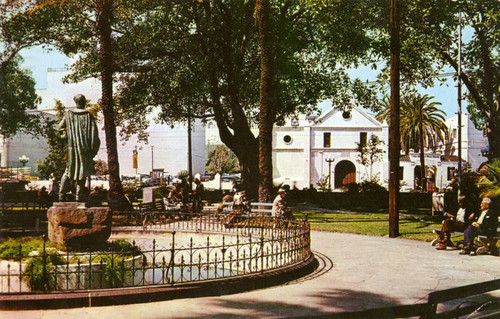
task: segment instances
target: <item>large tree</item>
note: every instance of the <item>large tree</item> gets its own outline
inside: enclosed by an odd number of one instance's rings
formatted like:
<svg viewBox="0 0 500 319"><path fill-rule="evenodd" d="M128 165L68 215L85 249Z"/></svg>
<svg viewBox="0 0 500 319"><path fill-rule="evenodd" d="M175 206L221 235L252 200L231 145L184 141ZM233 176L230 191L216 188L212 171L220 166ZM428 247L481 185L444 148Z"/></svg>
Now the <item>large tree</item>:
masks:
<svg viewBox="0 0 500 319"><path fill-rule="evenodd" d="M445 136L447 132L447 128L445 122L446 113L439 108L441 102L433 101L434 97L427 95L422 95L414 91L410 91L405 94L401 102L400 123L400 129L401 135L400 137L401 151L408 154L411 148L417 151L427 148L434 150L445 142ZM391 120L390 113L390 103L386 98L383 103L383 109L376 114L376 119L382 122L386 120L389 124Z"/></svg>
<svg viewBox="0 0 500 319"><path fill-rule="evenodd" d="M22 59L20 55L21 50L41 43L39 37L34 37L31 31L34 25L41 21L36 18L36 23L26 15L22 15L8 2L10 1L0 3L0 135L4 136L10 136L15 134L18 130L23 130L29 133L39 133L39 127L36 116L28 111L36 108L38 100L35 90L35 83L29 72L21 68Z"/></svg>
<svg viewBox="0 0 500 319"><path fill-rule="evenodd" d="M20 129L29 133L37 133L36 126L38 117L28 111L36 108L38 99L35 89L35 81L28 72L20 67L20 57L4 62L0 62L0 136L8 137L17 133Z"/></svg>
<svg viewBox="0 0 500 319"><path fill-rule="evenodd" d="M259 176L259 142L250 129L257 122L260 98L260 72L261 68L258 41L258 32L254 18L255 0L202 1L149 1L152 8L129 28L130 32L119 40L123 63L130 65L130 73L123 75L119 103L123 111L122 115L130 134L144 129L148 121L146 116L155 106L161 109L159 119L166 122L185 119L189 116L214 120L217 124L221 141L232 150L240 161L243 183L252 196L256 196ZM317 15L298 1L271 1L269 7L269 40L273 45L268 53L273 69L271 80L273 95L268 115L269 126L298 111L312 111L318 100L329 97L341 100L339 92L347 90L352 86L346 73L335 63L325 64L324 52L318 42ZM362 87L357 92L367 93Z"/></svg>
<svg viewBox="0 0 500 319"><path fill-rule="evenodd" d="M78 0L44 0L40 1L30 0L15 1L16 7L24 10L21 14L27 14L32 17L44 17L43 23L38 23L38 28L33 32L43 38L44 43L53 45L68 55L79 54L81 58L72 66L74 72L70 79L79 80L85 77L100 77L102 89L102 96L100 103L103 114L106 139L106 146L110 176L110 184L109 195L110 199L123 199L122 188L120 180L115 117L115 110L113 98L113 77L117 68L114 58L114 43L119 36L119 25L131 17L134 6L125 1L115 0L92 0L88 1Z"/></svg>
<svg viewBox="0 0 500 319"><path fill-rule="evenodd" d="M489 159L500 157L500 66L498 55L500 44L498 40L500 33L500 2L495 0L459 1L419 0L408 1L402 16L405 27L402 51L403 61L402 75L405 81L409 83L420 83L425 86L434 85L435 80L433 76L445 71L451 67L460 77L467 90L464 97L469 101L468 111L472 114L478 128L484 123L487 128L490 151ZM458 42L459 38L458 29L458 21L462 21L462 29L466 31L459 60Z"/></svg>

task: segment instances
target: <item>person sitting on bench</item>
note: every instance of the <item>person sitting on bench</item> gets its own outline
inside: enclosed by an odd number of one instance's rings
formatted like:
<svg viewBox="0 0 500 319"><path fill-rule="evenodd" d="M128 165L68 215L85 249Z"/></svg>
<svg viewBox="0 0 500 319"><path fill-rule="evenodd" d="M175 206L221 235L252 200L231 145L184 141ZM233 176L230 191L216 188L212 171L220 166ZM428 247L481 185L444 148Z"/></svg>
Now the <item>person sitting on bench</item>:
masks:
<svg viewBox="0 0 500 319"><path fill-rule="evenodd" d="M278 194L276 197L273 202L272 211L272 216L274 217L281 218L287 220L294 220L294 217L291 210L288 206L286 199L287 193L285 189L281 188L278 190Z"/></svg>
<svg viewBox="0 0 500 319"><path fill-rule="evenodd" d="M492 237L496 235L498 226L498 219L496 209L490 209L491 199L487 197L484 197L481 203L481 212L479 217L477 221L468 226L464 233L464 245L463 250L459 253L462 255L469 254L473 251L474 247L474 239L479 235L492 236Z"/></svg>
<svg viewBox="0 0 500 319"><path fill-rule="evenodd" d="M216 219L219 220L219 215L222 211L223 212L225 205L223 204L233 202L233 195L232 191L230 191L224 190L224 195L226 195L222 198L222 202L217 208L215 214Z"/></svg>
<svg viewBox="0 0 500 319"><path fill-rule="evenodd" d="M471 211L472 210L465 207L465 196L460 196L458 200L458 210L454 215L448 211L444 213L447 218L444 222L441 230L439 236L440 239L439 244L436 248L438 250L444 250L448 247L455 247L451 239L451 233L457 231L464 232L470 223L473 219L474 215Z"/></svg>

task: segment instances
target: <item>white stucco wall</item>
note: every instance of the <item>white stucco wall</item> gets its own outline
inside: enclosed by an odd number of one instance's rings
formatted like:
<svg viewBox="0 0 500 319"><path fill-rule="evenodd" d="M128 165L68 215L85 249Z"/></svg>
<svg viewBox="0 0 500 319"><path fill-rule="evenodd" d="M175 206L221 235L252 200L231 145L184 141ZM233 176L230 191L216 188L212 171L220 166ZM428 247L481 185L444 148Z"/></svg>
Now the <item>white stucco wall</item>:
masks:
<svg viewBox="0 0 500 319"><path fill-rule="evenodd" d="M477 170L481 163L485 162L487 159L481 155L481 149L485 148L488 144L487 138L483 134L482 130L476 129L468 113L462 113L462 158L471 164L472 170ZM453 117L445 121L449 129L449 138L445 145L446 154L458 156L458 114Z"/></svg>
<svg viewBox="0 0 500 319"><path fill-rule="evenodd" d="M48 154L48 145L46 139L41 137L37 138L23 133L19 133L10 138L6 138L0 137L0 166L5 167L10 167L15 168L23 166L18 158L24 155L30 159L25 166L31 168L31 175L38 176L36 172L36 160L43 160Z"/></svg>
<svg viewBox="0 0 500 319"><path fill-rule="evenodd" d="M155 169L163 168L165 174L176 175L182 170L188 170L188 139L187 128L185 124L180 123L173 128L166 124L157 124L153 122L148 130L149 136L148 144L143 142L139 142L135 136L129 140L119 142L118 150L120 166L120 174L131 176L135 175L136 171L133 167L133 151L137 145L138 157L138 163L137 174L150 174L153 164ZM199 173L203 173L206 161L205 148L205 129L199 120L192 127L192 152L193 174ZM107 155L105 147L105 135L101 125L100 133L101 145L97 158L107 162ZM150 149L153 145L153 151Z"/></svg>

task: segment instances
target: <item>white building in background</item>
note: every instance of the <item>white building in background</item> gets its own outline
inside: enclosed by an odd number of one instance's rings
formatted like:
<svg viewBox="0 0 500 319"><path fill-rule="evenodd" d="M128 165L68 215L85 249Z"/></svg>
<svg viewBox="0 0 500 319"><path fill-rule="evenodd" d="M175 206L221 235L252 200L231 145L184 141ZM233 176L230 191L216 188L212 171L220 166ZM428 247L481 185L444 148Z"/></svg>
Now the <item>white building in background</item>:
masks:
<svg viewBox="0 0 500 319"><path fill-rule="evenodd" d="M41 137L36 138L34 136L23 133L19 133L9 138L0 136L0 167L9 168L18 168L23 167L23 163L21 163L20 158L24 156L30 159L25 163L25 167L30 169L32 175L37 175L35 169L37 160L43 160L48 154L48 145L46 139Z"/></svg>
<svg viewBox="0 0 500 319"><path fill-rule="evenodd" d="M127 141L118 141L118 153L121 175L150 174L152 169L163 169L165 174L177 175L181 170L188 170L188 139L187 124L181 123L172 127L167 124L158 124L151 119L147 132L149 136L148 144L138 141L137 137L133 136ZM65 107L76 107L72 97L78 94L83 94L92 103L97 103L101 96L101 85L99 80L89 79L76 83L66 84L62 82L63 77L69 73L67 69L48 69L47 88L36 91L43 98L38 110L53 112L56 100L60 100ZM195 121L192 126L192 153L193 173L204 173L206 160L205 149L205 128L200 121ZM99 133L101 141L101 146L96 158L107 163L107 155L105 137L102 119L98 119ZM138 158L138 164L137 171L133 166L133 152L137 148ZM121 127L117 127L118 135Z"/></svg>
<svg viewBox="0 0 500 319"><path fill-rule="evenodd" d="M188 171L188 136L187 125L181 124L172 127L166 124L158 124L151 120L147 133L149 134L148 145L141 141L140 143L134 135L129 141L119 142L118 149L120 168L120 174L130 176L136 175L136 170L133 166L133 152L137 148L138 158L138 163L137 174L149 174L153 168L156 170L163 169L165 175L176 175L182 170ZM193 174L205 172L205 164L206 160L205 149L205 127L198 119L192 126L192 152ZM107 155L105 147L105 140L104 131L100 130L101 147L97 155L97 158L107 162Z"/></svg>
<svg viewBox="0 0 500 319"><path fill-rule="evenodd" d="M370 179L370 170L372 178L376 178L383 184L387 184L389 167L388 156L388 124L378 122L373 116L359 108L354 106L350 112L344 112L332 108L321 116L303 116L287 121L284 126L275 126L273 130L273 176L275 185L286 184L300 189L312 185L316 187L319 180L326 177L330 181L331 189L340 189L350 183L359 182ZM458 159L457 155L438 152L425 151L425 160L430 188L445 188L455 176ZM420 154L412 151L407 155L401 155L400 162L400 174L402 189L406 191L414 189L419 184L420 168ZM379 147L385 151L380 162L376 162L371 168L360 164L358 160L357 143L366 143L372 134L377 135L385 144ZM207 144L221 144L216 125L208 125L207 130ZM258 135L258 130L254 128L254 134ZM470 150L466 154L474 154ZM471 143L465 143L464 148Z"/></svg>
<svg viewBox="0 0 500 319"><path fill-rule="evenodd" d="M487 148L488 142L487 137L484 135L482 130L476 129L474 124L470 118L470 113L462 113L462 158L471 165L471 170L477 170L481 164L487 160L481 153L481 149ZM446 120L446 124L449 130L449 133L444 148L444 154L451 156L458 156L458 115L455 116Z"/></svg>
<svg viewBox="0 0 500 319"><path fill-rule="evenodd" d="M453 155L444 155L441 151L433 152L426 150L425 155L426 177L429 184L429 191L446 188L456 176L456 172L458 163L458 157ZM406 191L416 189L421 182L419 179L420 177L420 153L416 153L410 150L409 154L400 156L400 180L401 190ZM466 165L464 161L462 165Z"/></svg>
<svg viewBox="0 0 500 319"><path fill-rule="evenodd" d="M44 137L31 135L21 132L11 137L5 137L0 134L0 167L7 168L16 168L23 167L23 163L21 163L20 158L24 156L29 159L24 165L27 169L31 171L31 175L37 176L36 169L36 161L45 159L48 154L48 146L47 141ZM43 113L44 118L54 119L53 115L47 113Z"/></svg>
<svg viewBox="0 0 500 319"><path fill-rule="evenodd" d="M287 121L284 126L273 128L273 172L275 184L286 183L293 187L304 188L312 185L316 187L320 178L329 176L332 189L339 189L352 182L359 182L369 178L370 170L357 162L356 142L365 143L373 133L385 142L384 150L388 148L388 126L379 122L370 114L354 106L350 112L343 112L332 108L321 116L303 116ZM139 142L134 135L129 141L119 141L118 148L121 175L149 174L152 169L163 169L165 174L176 175L181 171L188 169L188 137L186 125L180 124L173 127L166 124L158 124L151 120L149 130L149 144ZM65 69L48 69L47 88L36 92L43 98L38 110L52 112L55 105L55 99L59 100L67 107L74 107L73 97L77 94L84 94L91 103L96 103L101 96L100 82L92 78L78 83L63 84L61 80L69 72ZM457 152L457 116L445 121L450 129L449 139L443 147L444 154L426 152L426 164L429 168L428 177L432 184L439 188L445 187L451 180L458 161ZM30 160L27 165L34 168L36 159L43 159L47 154L47 146L45 141L19 134L10 139L0 139L0 165L13 167L22 166L18 159L22 155L28 156ZM194 174L205 172L206 146L221 144L216 123L208 123L206 127L197 120L192 128L192 157ZM488 144L481 131L475 129L467 113L463 113L463 127L462 136L463 158L475 169L486 160L479 152ZM420 169L418 154L411 153L401 157L401 180L406 190L413 189ZM381 161L373 165L372 174L384 184L388 179L388 156L386 151ZM102 120L100 126L101 147L96 158L108 162ZM133 153L135 149L138 154L138 169L133 168ZM254 128L254 135L258 135L258 129Z"/></svg>
<svg viewBox="0 0 500 319"><path fill-rule="evenodd" d="M376 135L387 144L388 136L388 127L378 122L371 116L354 105L351 110L345 112L332 108L320 117L314 116L296 118L289 121L283 126L274 128L273 141L273 154L274 176L275 183L284 183L296 188L304 188L312 185L316 187L320 178L327 177L332 189L337 189L353 182L359 182L365 179L369 179L370 169L358 163L357 143L367 143L371 135ZM372 177L378 176L382 181L387 178L387 153L384 152L382 161L375 163L372 168ZM380 148L386 148L382 144Z"/></svg>

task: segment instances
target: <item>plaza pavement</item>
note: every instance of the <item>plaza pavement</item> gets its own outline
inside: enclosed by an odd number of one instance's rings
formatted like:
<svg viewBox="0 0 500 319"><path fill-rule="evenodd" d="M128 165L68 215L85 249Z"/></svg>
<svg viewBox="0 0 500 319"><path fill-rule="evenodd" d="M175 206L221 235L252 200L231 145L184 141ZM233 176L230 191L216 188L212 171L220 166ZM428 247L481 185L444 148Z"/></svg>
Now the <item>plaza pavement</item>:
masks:
<svg viewBox="0 0 500 319"><path fill-rule="evenodd" d="M333 312L353 311L424 302L429 292L500 278L500 257L459 255L457 250L437 251L429 243L402 239L312 231L312 248L320 264L316 272L298 280L281 286L230 295L137 304L88 308L28 311L0 311L0 318L72 318L111 318L115 319L128 318L194 318L199 317L222 318L251 318L284 317L324 315ZM500 292L496 291L492 296L499 298Z"/></svg>

